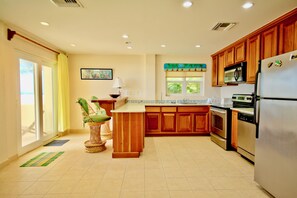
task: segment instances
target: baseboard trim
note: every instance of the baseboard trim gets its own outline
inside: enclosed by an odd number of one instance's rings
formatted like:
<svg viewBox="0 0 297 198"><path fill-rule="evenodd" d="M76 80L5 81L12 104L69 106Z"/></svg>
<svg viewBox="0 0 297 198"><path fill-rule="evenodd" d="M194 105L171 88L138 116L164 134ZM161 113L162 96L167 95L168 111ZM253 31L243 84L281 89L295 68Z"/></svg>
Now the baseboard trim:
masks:
<svg viewBox="0 0 297 198"><path fill-rule="evenodd" d="M18 155L14 155L8 158L8 159L3 162L0 163L0 169L6 166L13 161L17 159L18 159Z"/></svg>

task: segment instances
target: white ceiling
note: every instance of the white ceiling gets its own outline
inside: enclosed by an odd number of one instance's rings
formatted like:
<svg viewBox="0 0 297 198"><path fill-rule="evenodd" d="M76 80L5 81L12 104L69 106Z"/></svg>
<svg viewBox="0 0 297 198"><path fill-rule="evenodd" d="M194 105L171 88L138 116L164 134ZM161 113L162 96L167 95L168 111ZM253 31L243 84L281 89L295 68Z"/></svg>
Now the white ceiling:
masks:
<svg viewBox="0 0 297 198"><path fill-rule="evenodd" d="M255 4L253 8L249 10L245 10L241 7L245 0L192 0L193 6L187 9L181 6L183 0L80 0L84 7L82 8L69 8L57 7L49 0L0 0L0 19L8 24L16 26L35 35L52 44L58 48L70 54L161 54L184 55L209 55L251 32L274 19L291 10L297 7L297 0L252 0ZM239 24L228 31L222 32L211 31L211 28L218 22L236 22ZM42 20L47 22L51 25L47 27L39 25ZM133 49L127 49L125 41L130 41ZM129 35L129 39L125 40L121 36L125 33ZM202 46L199 48L195 48L196 43ZM166 44L166 48L159 47L162 44ZM71 46L72 43L76 44L76 48Z"/></svg>

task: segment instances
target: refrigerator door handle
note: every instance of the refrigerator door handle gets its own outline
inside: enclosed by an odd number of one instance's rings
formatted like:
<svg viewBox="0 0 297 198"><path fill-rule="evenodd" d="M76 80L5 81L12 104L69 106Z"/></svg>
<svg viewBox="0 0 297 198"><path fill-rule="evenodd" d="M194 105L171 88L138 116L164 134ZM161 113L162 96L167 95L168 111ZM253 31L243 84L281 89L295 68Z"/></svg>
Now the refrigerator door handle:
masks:
<svg viewBox="0 0 297 198"><path fill-rule="evenodd" d="M260 100L260 92L259 87L260 87L259 85L260 81L259 81L261 73L261 61L259 61L258 64L258 70L256 74L255 88L254 101L254 122L256 126L256 138L260 137L259 136L259 129L258 131L259 125L259 114L260 106L259 104Z"/></svg>
<svg viewBox="0 0 297 198"><path fill-rule="evenodd" d="M259 136L259 119L260 105L260 100L257 100L255 103L255 109L254 107L255 111L255 116L254 116L256 128L256 137L258 140Z"/></svg>
<svg viewBox="0 0 297 198"><path fill-rule="evenodd" d="M256 76L255 87L255 96L254 94L255 99L259 97L260 93L259 86L260 88L259 83L261 82L259 82L261 70L261 60L259 60L258 65L258 70L257 70L256 74L255 78Z"/></svg>

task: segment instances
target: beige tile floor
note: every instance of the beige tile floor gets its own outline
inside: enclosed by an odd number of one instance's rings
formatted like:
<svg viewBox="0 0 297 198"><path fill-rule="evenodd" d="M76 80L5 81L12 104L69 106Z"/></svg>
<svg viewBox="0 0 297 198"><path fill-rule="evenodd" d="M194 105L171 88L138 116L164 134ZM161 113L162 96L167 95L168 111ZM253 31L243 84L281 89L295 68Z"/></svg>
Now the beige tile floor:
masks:
<svg viewBox="0 0 297 198"><path fill-rule="evenodd" d="M107 150L100 153L85 153L83 143L88 137L88 133L77 133L65 136L59 139L71 139L68 143L60 147L41 147L21 157L0 170L0 197L5 197L60 198L75 197L79 198L90 197L111 198L115 197L126 198L167 198L192 198L216 198L220 197L233 198L239 197L244 198L271 197L253 181L254 166L233 151L226 152L211 141L209 137L153 137L145 138L145 148L139 159L111 159L112 141L107 141ZM19 166L42 151L66 151L63 155L46 167L27 167L23 168Z"/></svg>

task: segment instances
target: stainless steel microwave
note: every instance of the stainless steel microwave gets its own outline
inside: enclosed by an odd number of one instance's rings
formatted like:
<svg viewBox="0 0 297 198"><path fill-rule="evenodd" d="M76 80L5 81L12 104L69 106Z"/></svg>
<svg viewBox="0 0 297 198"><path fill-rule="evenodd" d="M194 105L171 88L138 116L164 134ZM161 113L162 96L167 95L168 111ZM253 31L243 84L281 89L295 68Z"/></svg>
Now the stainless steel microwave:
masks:
<svg viewBox="0 0 297 198"><path fill-rule="evenodd" d="M246 62L240 62L242 63L235 64L235 65L224 68L224 82L227 84L237 84L246 82Z"/></svg>

